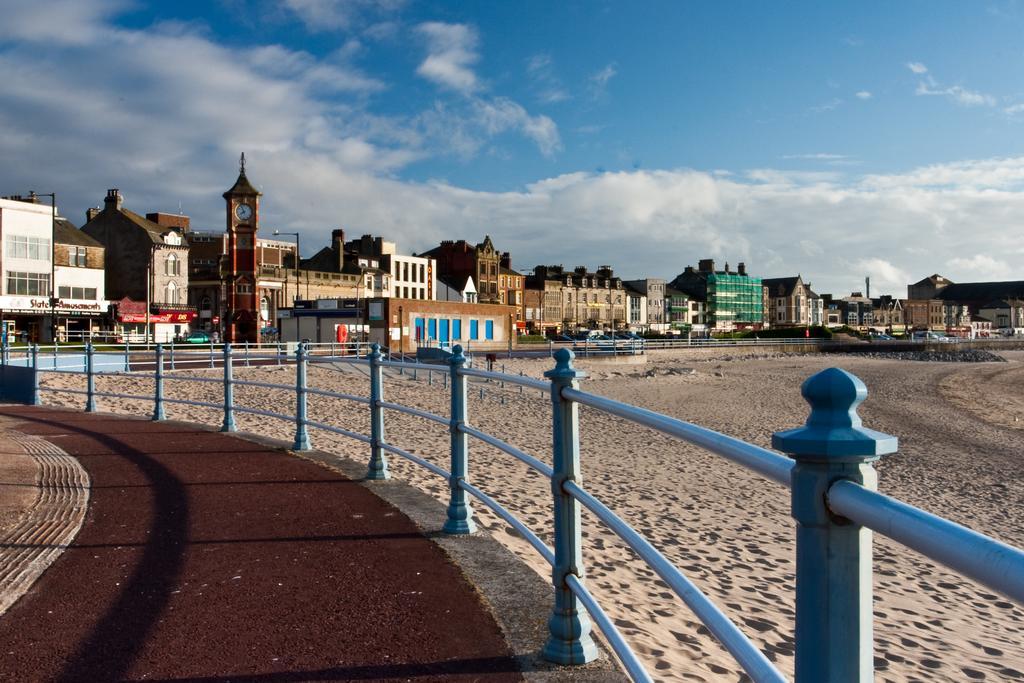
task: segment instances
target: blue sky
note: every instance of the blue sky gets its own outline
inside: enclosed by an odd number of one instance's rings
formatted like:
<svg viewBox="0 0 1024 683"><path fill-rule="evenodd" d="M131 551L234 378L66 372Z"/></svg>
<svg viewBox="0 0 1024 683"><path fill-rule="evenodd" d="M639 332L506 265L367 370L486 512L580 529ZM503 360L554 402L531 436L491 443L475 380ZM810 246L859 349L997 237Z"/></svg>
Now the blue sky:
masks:
<svg viewBox="0 0 1024 683"><path fill-rule="evenodd" d="M0 193L55 190L66 215L76 220L111 187L120 187L137 212L183 210L200 227L220 229L224 220L220 193L232 183L239 151L246 151L251 177L264 191L264 228L300 229L311 251L336 227L384 235L406 251L425 250L443 238L492 239L525 271L540 263L611 265L625 277L672 276L702 257L746 264L757 275L801 274L823 292L846 294L870 275L878 290L904 295L905 284L937 271L955 280L1020 279L1024 176L1024 7L1015 2L714 3L710 2L414 2L410 0L231 0L167 3L120 0L0 1L0 67L5 75L0 108Z"/></svg>

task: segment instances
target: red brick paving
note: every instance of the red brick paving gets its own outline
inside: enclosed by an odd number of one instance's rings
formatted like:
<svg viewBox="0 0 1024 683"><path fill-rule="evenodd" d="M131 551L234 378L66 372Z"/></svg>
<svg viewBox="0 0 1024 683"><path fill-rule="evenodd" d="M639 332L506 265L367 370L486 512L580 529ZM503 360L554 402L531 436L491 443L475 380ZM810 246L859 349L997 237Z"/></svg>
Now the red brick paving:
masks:
<svg viewBox="0 0 1024 683"><path fill-rule="evenodd" d="M25 419L17 430L46 437L80 460L92 479L90 510L77 538L25 597L0 618L0 680L30 681L173 680L241 681L354 680L522 680L495 621L456 567L402 514L357 483L304 460L230 436L161 423L50 409L6 406L0 413Z"/></svg>

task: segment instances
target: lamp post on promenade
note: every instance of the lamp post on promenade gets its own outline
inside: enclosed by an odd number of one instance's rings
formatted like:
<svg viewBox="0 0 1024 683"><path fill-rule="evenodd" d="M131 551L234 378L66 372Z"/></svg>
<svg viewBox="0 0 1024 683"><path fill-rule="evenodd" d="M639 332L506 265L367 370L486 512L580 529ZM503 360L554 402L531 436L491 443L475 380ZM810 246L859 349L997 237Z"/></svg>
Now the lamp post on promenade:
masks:
<svg viewBox="0 0 1024 683"><path fill-rule="evenodd" d="M293 299L293 309L294 307L294 302L299 298L300 284L299 274L301 254L300 241L300 232L283 232L276 229L273 233L274 236L285 235L293 236L296 238L295 267L296 290Z"/></svg>
<svg viewBox="0 0 1024 683"><path fill-rule="evenodd" d="M51 248L50 252L51 274L50 280L49 295L51 334L51 342L56 343L57 335L57 325L55 309L57 302L57 291L55 281L55 255L56 221L56 197L55 192L47 193L37 193L33 191L29 195L36 197L51 197Z"/></svg>

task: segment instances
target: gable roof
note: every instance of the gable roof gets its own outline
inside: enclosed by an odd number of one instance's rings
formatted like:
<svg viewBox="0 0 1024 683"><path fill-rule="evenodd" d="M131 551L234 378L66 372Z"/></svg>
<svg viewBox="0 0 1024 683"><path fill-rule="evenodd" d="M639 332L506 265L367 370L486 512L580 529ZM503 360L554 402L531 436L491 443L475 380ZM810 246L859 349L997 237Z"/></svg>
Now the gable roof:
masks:
<svg viewBox="0 0 1024 683"><path fill-rule="evenodd" d="M89 235L80 230L68 220L59 216L56 220L54 230L54 243L59 244L100 248L105 248L101 243Z"/></svg>
<svg viewBox="0 0 1024 683"><path fill-rule="evenodd" d="M935 294L936 298L948 301L977 302L988 301L996 299L1024 299L1024 281L1003 281L1001 282L988 282L960 283L950 284Z"/></svg>
<svg viewBox="0 0 1024 683"><path fill-rule="evenodd" d="M763 278L761 281L762 286L768 288L768 295L771 297L791 297L797 284L801 279L799 275L790 277L776 278Z"/></svg>

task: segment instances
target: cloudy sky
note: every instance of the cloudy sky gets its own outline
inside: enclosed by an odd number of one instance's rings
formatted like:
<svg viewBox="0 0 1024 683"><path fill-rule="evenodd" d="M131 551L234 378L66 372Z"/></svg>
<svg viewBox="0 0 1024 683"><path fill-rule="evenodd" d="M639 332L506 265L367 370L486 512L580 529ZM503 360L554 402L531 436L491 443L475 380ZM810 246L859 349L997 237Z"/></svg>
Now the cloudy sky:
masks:
<svg viewBox="0 0 1024 683"><path fill-rule="evenodd" d="M250 179L264 192L262 229L300 230L307 256L327 241L331 228L382 235L407 252L422 251L449 237L478 241L488 233L523 272L538 264L611 265L624 277L671 276L706 256L766 277L802 274L817 291L845 295L871 277L873 293L905 294L905 285L937 271L955 280L1024 279L1024 5L1012 1L798 2L415 2L411 0L207 0L168 3L131 0L0 0L0 194L57 191L61 212L81 224L86 207L100 204L107 188L119 187L133 211L184 211L198 228L224 229L223 191L234 181L239 153L245 151Z"/></svg>

